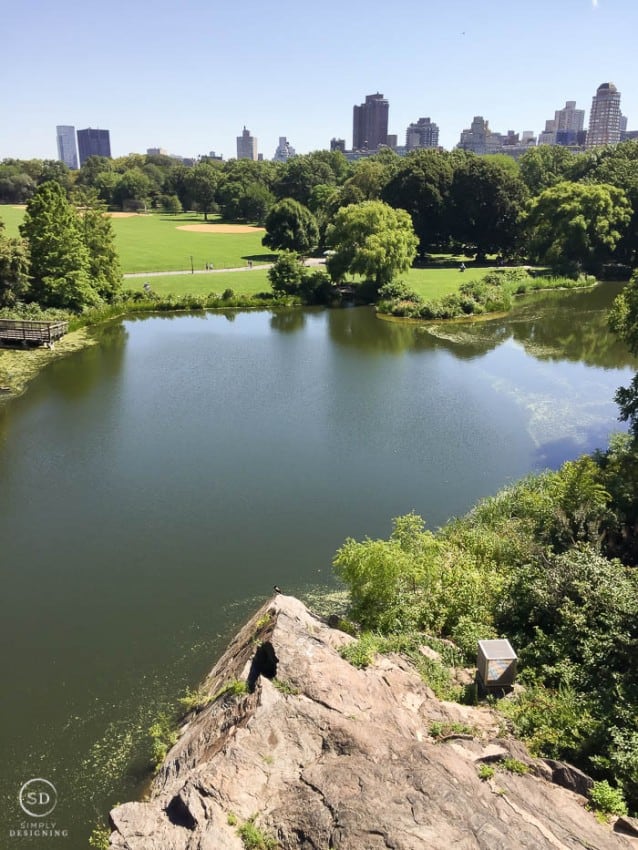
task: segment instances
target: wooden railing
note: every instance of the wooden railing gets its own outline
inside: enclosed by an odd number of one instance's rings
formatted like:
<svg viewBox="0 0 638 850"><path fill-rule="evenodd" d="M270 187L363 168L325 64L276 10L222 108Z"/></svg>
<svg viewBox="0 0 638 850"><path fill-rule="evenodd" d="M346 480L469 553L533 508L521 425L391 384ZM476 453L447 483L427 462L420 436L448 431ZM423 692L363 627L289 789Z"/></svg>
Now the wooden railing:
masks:
<svg viewBox="0 0 638 850"><path fill-rule="evenodd" d="M52 322L41 321L0 319L0 342L17 342L41 344L54 342L68 332L68 322L64 321Z"/></svg>

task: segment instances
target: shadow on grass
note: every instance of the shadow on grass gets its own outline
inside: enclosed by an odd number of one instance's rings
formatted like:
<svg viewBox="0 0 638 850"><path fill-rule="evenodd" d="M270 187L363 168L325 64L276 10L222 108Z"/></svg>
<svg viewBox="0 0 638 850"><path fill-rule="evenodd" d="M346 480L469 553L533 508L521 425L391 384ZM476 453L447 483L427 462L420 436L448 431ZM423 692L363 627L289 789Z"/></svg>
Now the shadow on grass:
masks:
<svg viewBox="0 0 638 850"><path fill-rule="evenodd" d="M268 253L270 254L264 254L242 255L241 259L252 262L257 263L274 263L277 258L276 254Z"/></svg>

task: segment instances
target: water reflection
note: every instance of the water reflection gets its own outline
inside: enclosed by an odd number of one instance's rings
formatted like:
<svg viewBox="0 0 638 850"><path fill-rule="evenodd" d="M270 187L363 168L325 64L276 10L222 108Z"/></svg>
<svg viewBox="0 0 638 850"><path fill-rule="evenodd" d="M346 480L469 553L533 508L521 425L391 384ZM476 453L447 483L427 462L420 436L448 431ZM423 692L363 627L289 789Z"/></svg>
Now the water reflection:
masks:
<svg viewBox="0 0 638 850"><path fill-rule="evenodd" d="M559 291L530 294L516 299L512 311L506 315L482 319L439 322L418 322L378 318L372 309L329 311L329 328L331 339L337 344L369 353L398 354L410 351L424 351L445 348L461 360L470 360L484 356L511 339L522 345L527 353L540 360L572 361L603 368L637 367L638 359L631 355L624 344L608 330L607 313L613 299L623 284L604 283L591 290L567 292Z"/></svg>

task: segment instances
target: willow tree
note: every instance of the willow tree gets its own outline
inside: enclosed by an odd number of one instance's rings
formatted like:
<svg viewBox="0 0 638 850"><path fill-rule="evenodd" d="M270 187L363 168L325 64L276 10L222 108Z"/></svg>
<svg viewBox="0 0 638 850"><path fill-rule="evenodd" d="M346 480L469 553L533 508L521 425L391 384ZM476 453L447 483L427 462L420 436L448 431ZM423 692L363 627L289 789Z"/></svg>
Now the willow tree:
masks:
<svg viewBox="0 0 638 850"><path fill-rule="evenodd" d="M358 204L352 204L339 210L326 233L326 242L334 250L327 262L327 270L334 281L340 281L348 273L362 276L374 282L377 289L393 280L397 275L409 269L416 255L418 244L410 216L405 210L393 208L381 201L366 201Z"/></svg>

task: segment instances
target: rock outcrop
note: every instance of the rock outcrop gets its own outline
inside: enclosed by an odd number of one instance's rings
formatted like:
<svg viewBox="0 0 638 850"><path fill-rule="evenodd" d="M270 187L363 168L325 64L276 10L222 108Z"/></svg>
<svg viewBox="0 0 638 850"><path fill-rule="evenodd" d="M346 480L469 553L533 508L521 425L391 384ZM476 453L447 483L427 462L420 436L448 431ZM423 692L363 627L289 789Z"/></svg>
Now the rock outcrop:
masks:
<svg viewBox="0 0 638 850"><path fill-rule="evenodd" d="M153 783L148 801L123 804L111 812L113 850L242 850L245 846L302 850L410 850L459 848L565 850L572 848L638 848L638 839L615 833L585 809L585 798L551 782L560 767L531 759L520 742L499 735L499 719L488 707L476 708L438 701L410 665L398 657L381 657L364 671L352 667L337 651L352 638L324 624L294 598L277 595L240 632L205 681L203 691L211 701L188 716L177 744L171 749ZM472 734L431 737L432 723L471 725ZM526 763L531 771L521 776L499 768L499 762L507 756ZM237 827L249 822L264 836L263 844L242 840ZM481 781L477 772L483 762L496 768L493 778ZM251 679L252 692L238 693L234 683Z"/></svg>

